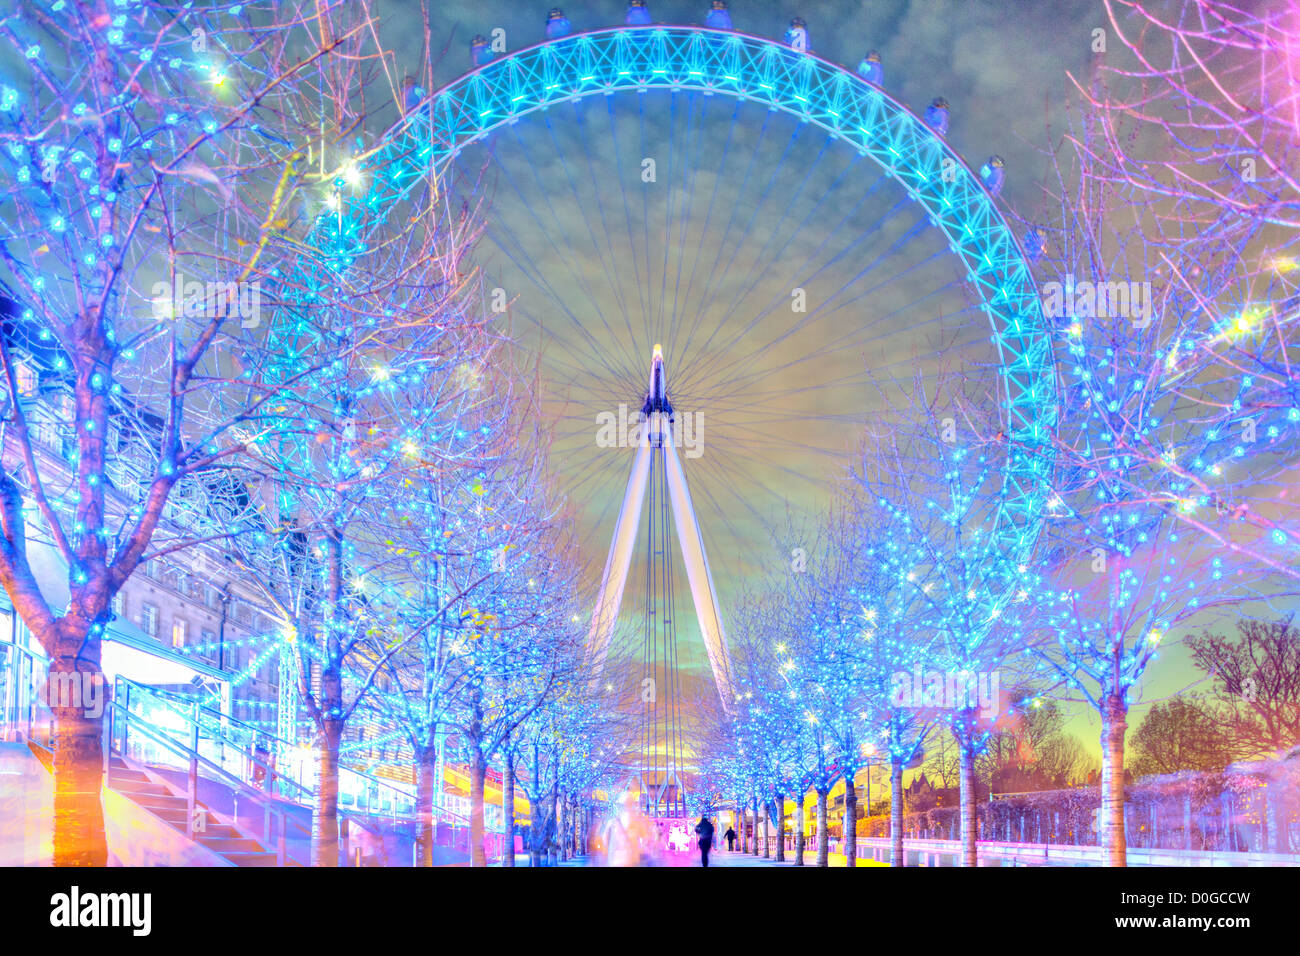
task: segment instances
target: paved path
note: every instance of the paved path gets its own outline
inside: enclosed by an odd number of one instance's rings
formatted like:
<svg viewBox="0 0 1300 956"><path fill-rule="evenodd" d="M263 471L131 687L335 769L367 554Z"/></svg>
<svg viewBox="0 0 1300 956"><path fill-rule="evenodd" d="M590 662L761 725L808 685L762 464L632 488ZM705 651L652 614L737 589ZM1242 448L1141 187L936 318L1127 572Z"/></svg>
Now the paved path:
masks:
<svg viewBox="0 0 1300 956"><path fill-rule="evenodd" d="M748 854L743 854L738 851L729 853L726 850L710 854L710 868L719 867L775 867L794 866L792 860L778 863L774 860ZM671 863L665 864L669 867L700 867L698 852L690 855L675 856ZM588 857L581 857L559 864L567 867L597 866L601 864ZM816 858L806 855L804 865L813 865ZM527 866L527 857L522 857L519 865Z"/></svg>
<svg viewBox="0 0 1300 956"><path fill-rule="evenodd" d="M749 854L743 854L739 851L729 852L724 850L710 854L710 867L760 867L793 866L792 858L778 864L775 860ZM806 855L805 866L808 861Z"/></svg>

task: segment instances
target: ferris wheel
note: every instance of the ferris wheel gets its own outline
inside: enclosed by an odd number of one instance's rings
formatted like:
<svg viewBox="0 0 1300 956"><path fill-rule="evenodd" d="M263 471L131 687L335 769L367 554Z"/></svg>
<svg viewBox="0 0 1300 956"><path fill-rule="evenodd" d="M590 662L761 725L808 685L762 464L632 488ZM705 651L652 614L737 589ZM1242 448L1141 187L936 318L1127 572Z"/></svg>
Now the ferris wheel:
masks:
<svg viewBox="0 0 1300 956"><path fill-rule="evenodd" d="M354 215L388 216L433 177L444 193L484 207L487 233L475 257L518 343L536 351L543 374L542 408L554 426L553 467L579 511L580 535L595 563L607 553L591 638L602 662L623 606L645 609L630 640L646 673L671 684L656 691L652 749L665 757L658 779L665 788L681 764L677 627L671 533L675 529L697 614L684 629L698 624L708 663L724 705L729 691L724 608L743 579L787 559L771 545L770 524L784 510L817 510L863 423L879 412L879 383L908 381L943 349L991 370L1008 451L994 535L1000 547L1026 558L1035 543L1055 404L1050 340L1025 255L995 202L1005 171L1000 157L969 165L947 140L950 104L936 97L919 116L890 95L879 56L869 52L854 70L817 57L807 24L796 17L783 39L762 38L734 30L726 3L712 2L703 26L655 25L645 0L632 0L624 24L580 33L560 10L549 12L535 45L507 53L476 36L469 72L431 94L409 88L405 112L375 156L376 175ZM635 549L621 538L646 541L645 576L630 573ZM671 373L671 391L655 396L655 369Z"/></svg>

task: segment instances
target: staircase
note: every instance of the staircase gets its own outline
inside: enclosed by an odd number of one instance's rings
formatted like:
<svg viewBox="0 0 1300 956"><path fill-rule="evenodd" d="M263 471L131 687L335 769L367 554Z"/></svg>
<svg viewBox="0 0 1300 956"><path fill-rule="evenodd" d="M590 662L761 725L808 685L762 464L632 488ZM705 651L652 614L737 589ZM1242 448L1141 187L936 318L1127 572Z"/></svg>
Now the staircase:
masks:
<svg viewBox="0 0 1300 956"><path fill-rule="evenodd" d="M260 840L244 833L231 823L225 821L198 800L191 811L189 795L167 780L145 767L136 766L115 752L110 757L106 783L107 788L126 798L192 840L236 866L251 867L301 866L295 861L282 858L280 849L267 847L271 840ZM53 772L53 753L45 747L29 740L27 746L46 769ZM192 817L196 824L192 834L187 828L187 821Z"/></svg>
<svg viewBox="0 0 1300 956"><path fill-rule="evenodd" d="M261 867L302 865L286 856L287 829L294 825L287 806L200 753L197 724L189 725L185 733L175 736L164 727L150 725L115 697L110 703L105 735L109 757L106 782L111 790L127 798L195 842L237 866ZM209 796L227 794L245 806L261 808L261 829L235 812L218 812L198 797L202 786ZM149 744L156 758L146 761L138 758L141 744ZM166 757L164 767L152 765L158 756ZM185 768L178 782L176 767Z"/></svg>
<svg viewBox="0 0 1300 956"><path fill-rule="evenodd" d="M281 864L275 848L268 848L260 841L242 833L231 824L218 822L217 816L205 805L196 801L191 812L188 795L169 782L145 769L132 767L122 756L112 755L107 780L109 788L133 801L191 839L237 866L258 867L273 867ZM195 824L191 834L187 827L192 812ZM286 865L298 865L291 861L284 861Z"/></svg>
<svg viewBox="0 0 1300 956"><path fill-rule="evenodd" d="M108 789L199 846L239 867L305 866L311 841L310 818L318 795L288 768L277 768L265 750L249 742L255 739L285 746L284 742L225 713L119 677L106 711L104 724L105 784ZM413 795L384 780L347 767L340 770L352 776L356 800L340 802L340 817L374 838L384 839L384 825L403 827L416 823ZM47 771L53 772L53 755L47 743L38 743L30 731L20 735ZM438 822L467 832L469 822L446 808L435 809Z"/></svg>

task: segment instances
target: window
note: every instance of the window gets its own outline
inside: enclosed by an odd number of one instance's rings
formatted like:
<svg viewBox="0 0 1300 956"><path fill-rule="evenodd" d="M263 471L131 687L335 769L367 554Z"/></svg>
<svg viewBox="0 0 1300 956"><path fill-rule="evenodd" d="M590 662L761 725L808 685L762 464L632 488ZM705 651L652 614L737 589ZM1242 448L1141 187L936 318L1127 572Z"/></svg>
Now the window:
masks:
<svg viewBox="0 0 1300 956"><path fill-rule="evenodd" d="M140 624L145 633L153 637L157 637L158 633L158 609L155 605L142 601L140 615Z"/></svg>
<svg viewBox="0 0 1300 956"><path fill-rule="evenodd" d="M37 392L39 385L39 377L32 367L25 363L18 363L15 370L19 393L22 397L33 397Z"/></svg>
<svg viewBox="0 0 1300 956"><path fill-rule="evenodd" d="M38 407L32 411L30 416L33 439L36 443L46 447L53 448L58 441L58 429L54 414L48 407Z"/></svg>
<svg viewBox="0 0 1300 956"><path fill-rule="evenodd" d="M120 590L113 596L111 607L112 612L117 618L121 618L125 617L126 611L126 600L125 593Z"/></svg>
<svg viewBox="0 0 1300 956"><path fill-rule="evenodd" d="M188 623L185 619L174 618L172 626L172 646L175 648L181 648L185 646L188 633Z"/></svg>

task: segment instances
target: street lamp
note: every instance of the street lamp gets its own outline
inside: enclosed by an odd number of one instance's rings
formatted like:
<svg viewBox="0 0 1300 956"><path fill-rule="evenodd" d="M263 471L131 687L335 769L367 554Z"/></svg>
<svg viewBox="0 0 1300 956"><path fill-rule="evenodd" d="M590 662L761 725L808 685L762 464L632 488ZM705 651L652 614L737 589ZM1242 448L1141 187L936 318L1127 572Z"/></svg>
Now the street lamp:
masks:
<svg viewBox="0 0 1300 956"><path fill-rule="evenodd" d="M871 813L870 785L871 783L871 769L876 761L872 759L878 753L875 745L870 742L865 742L861 748L861 752L866 759L867 779L866 802L866 816L870 817Z"/></svg>

